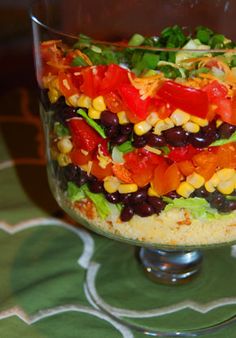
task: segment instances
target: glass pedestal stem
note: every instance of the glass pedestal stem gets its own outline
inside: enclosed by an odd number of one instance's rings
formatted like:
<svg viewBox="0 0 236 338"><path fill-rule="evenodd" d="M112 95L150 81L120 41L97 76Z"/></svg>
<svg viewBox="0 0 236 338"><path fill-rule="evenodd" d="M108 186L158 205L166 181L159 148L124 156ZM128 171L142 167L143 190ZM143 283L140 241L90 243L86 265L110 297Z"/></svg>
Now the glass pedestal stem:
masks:
<svg viewBox="0 0 236 338"><path fill-rule="evenodd" d="M139 252L139 257L142 264L148 277L154 281L159 283L176 285L177 284L183 284L191 280L198 274L201 268L202 258L203 256L201 251L197 250L186 251L184 250L163 250L155 249L141 248Z"/></svg>

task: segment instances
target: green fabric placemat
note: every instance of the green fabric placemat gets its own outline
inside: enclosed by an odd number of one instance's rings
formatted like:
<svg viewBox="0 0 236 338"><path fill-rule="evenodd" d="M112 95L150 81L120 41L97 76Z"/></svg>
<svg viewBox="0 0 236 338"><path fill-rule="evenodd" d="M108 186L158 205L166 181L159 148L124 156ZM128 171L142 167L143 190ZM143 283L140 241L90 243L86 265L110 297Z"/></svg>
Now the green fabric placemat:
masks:
<svg viewBox="0 0 236 338"><path fill-rule="evenodd" d="M205 259L201 275L189 284L177 287L157 285L147 279L136 257L136 248L98 236L76 225L70 219L57 217L59 209L49 190L46 174L42 131L37 113L38 111L35 93L22 88L2 96L0 148L0 291L0 338L69 338L82 337L97 338L135 337L140 338L145 336L113 320L95 305L91 298L115 316L119 316L124 322L143 326L153 329L167 330L189 328L197 328L218 322L236 314L236 260L230 247L205 251ZM235 338L236 324L218 332L204 337L225 338Z"/></svg>

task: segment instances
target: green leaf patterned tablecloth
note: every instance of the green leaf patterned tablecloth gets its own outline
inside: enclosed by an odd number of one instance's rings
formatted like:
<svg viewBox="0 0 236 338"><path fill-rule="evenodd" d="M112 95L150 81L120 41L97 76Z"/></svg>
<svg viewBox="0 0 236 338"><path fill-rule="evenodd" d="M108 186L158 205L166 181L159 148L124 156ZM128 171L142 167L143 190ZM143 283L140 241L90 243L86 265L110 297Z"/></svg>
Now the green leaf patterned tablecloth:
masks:
<svg viewBox="0 0 236 338"><path fill-rule="evenodd" d="M61 213L49 190L46 175L42 131L38 115L37 99L35 93L24 88L20 88L1 96L0 171L0 338L113 338L120 337L129 338L146 336L116 321L107 315L106 311L120 317L127 323L144 326L151 329L169 330L198 328L219 322L236 314L236 248L230 247L205 251L205 259L201 275L190 284L178 287L157 285L147 279L136 258L136 248L98 236L75 224ZM203 337L222 338L236 338L236 324L217 332ZM94 304L94 300L106 310L102 311Z"/></svg>

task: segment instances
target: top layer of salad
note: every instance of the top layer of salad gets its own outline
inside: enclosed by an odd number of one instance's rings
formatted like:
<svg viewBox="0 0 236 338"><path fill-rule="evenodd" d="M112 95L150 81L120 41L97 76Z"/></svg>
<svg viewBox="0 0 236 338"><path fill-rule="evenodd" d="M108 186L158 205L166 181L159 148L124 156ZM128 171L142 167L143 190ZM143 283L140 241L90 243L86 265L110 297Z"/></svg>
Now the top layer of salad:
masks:
<svg viewBox="0 0 236 338"><path fill-rule="evenodd" d="M89 37L81 35L76 44L71 47L58 40L41 42L42 71L39 75L44 95L43 99L53 112L53 123L51 152L61 178L61 187L72 202L89 201L95 205L100 216L105 218L109 212L106 202L115 204L120 211L120 221L128 221L136 214L142 217L158 214L166 208L177 207L199 206L199 211L213 214L228 213L236 209L236 61L236 53L235 44L221 34L217 34L205 27L197 27L193 35L186 35L179 26L165 28L159 37L145 37L136 33L128 42L122 42L113 46L94 42ZM171 48L168 52L162 49L166 47Z"/></svg>

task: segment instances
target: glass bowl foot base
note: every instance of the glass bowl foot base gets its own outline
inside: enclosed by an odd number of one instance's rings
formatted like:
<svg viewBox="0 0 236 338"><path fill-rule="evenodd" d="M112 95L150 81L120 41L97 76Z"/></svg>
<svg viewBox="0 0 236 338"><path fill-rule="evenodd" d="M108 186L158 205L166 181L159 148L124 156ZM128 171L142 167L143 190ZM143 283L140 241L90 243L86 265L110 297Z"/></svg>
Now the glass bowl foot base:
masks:
<svg viewBox="0 0 236 338"><path fill-rule="evenodd" d="M199 272L201 268L202 258L203 257L202 252L198 250L188 251L162 250L157 249L153 249L141 248L139 252L139 257L141 262L148 277L155 282L166 284L170 284L174 285L187 283L193 279Z"/></svg>

